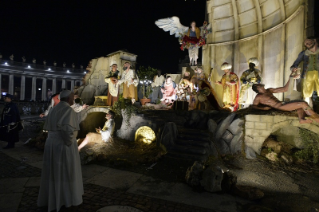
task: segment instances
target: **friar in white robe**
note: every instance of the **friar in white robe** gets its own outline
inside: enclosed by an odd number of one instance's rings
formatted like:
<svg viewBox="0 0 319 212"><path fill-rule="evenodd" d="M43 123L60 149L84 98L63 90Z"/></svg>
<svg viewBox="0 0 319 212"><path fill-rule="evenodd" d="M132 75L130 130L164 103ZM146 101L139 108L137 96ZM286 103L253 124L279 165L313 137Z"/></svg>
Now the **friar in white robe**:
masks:
<svg viewBox="0 0 319 212"><path fill-rule="evenodd" d="M65 90L60 93L60 103L53 107L47 117L43 129L48 131L48 137L45 144L43 162L43 167L41 177L41 181L37 205L41 207L47 206L49 211L55 210L59 211L62 206L69 207L79 205L82 203L82 196L84 192L83 185L80 159L78 149L76 138L79 129L79 122L85 118L86 114L86 110L76 113L70 106L73 102L73 98L74 94L69 90Z"/></svg>

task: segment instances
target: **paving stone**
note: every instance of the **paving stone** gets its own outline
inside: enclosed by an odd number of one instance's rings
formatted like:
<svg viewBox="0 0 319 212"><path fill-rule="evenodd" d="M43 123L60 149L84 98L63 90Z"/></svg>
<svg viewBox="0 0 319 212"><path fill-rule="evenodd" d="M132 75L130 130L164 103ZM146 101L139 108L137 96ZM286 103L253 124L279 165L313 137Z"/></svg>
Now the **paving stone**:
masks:
<svg viewBox="0 0 319 212"><path fill-rule="evenodd" d="M88 180L86 182L115 189L127 190L128 189L143 175L141 174L134 173L127 171L125 171L109 168L107 170L100 174L99 174Z"/></svg>
<svg viewBox="0 0 319 212"><path fill-rule="evenodd" d="M15 178L20 177L18 178L25 177L40 177L41 173L41 169L31 166L23 162L13 158L0 151L0 179L3 178Z"/></svg>
<svg viewBox="0 0 319 212"><path fill-rule="evenodd" d="M0 179L0 192L1 194L12 193L23 192L24 190L24 186L28 180L28 178L3 178L5 179Z"/></svg>
<svg viewBox="0 0 319 212"><path fill-rule="evenodd" d="M30 177L27 182L26 181L25 187L39 187L41 182L41 177Z"/></svg>
<svg viewBox="0 0 319 212"><path fill-rule="evenodd" d="M20 203L20 201L23 195L23 193L8 193L4 194L0 194L0 211L3 212L8 212L17 211ZM1 184L0 186L1 188ZM24 211L26 211L25 209Z"/></svg>

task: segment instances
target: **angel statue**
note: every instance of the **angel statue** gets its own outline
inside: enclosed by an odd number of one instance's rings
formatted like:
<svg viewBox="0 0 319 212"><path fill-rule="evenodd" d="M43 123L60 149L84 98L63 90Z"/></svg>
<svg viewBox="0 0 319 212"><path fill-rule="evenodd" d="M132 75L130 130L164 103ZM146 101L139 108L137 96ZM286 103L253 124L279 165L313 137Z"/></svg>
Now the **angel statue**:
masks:
<svg viewBox="0 0 319 212"><path fill-rule="evenodd" d="M190 27L187 27L181 24L179 18L175 16L174 16L170 18L160 19L155 22L155 23L158 27L163 29L165 31L169 31L171 35L175 34L175 37L179 38L179 41L181 45L181 50L185 50L185 48L189 50L190 65L197 65L198 53L199 48L207 43L206 42L205 40L207 36L211 31L211 26L212 25L208 24L205 20L202 27L196 27L196 23L195 21L191 22Z"/></svg>

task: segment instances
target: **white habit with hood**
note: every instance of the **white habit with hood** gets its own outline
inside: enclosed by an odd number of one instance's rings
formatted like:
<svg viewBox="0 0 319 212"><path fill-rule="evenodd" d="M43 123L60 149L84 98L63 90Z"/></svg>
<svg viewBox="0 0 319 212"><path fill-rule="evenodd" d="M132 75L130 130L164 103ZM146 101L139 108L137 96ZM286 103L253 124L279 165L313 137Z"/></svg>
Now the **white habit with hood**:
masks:
<svg viewBox="0 0 319 212"><path fill-rule="evenodd" d="M86 110L76 113L67 102L62 101L52 108L46 119L43 129L48 131L48 137L45 144L43 160L43 167L41 177L41 181L38 199L37 203L39 207L48 206L48 211L56 210L59 211L62 206L68 207L78 205L82 203L83 187L81 165L76 138L79 129L79 124L86 114Z"/></svg>

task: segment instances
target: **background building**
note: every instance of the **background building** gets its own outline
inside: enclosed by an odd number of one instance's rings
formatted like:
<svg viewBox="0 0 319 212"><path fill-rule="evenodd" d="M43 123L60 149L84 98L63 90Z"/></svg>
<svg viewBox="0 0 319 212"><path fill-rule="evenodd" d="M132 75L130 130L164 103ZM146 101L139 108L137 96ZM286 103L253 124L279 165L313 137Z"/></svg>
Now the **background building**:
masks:
<svg viewBox="0 0 319 212"><path fill-rule="evenodd" d="M4 60L0 57L0 100L2 96L8 93L14 95L16 100L27 101L33 100L36 101L48 101L51 95L61 91L64 88L72 90L74 89L74 86L81 86L81 81L86 72L83 68L77 69L74 67L71 68L67 67L59 67L43 65L32 63L17 62L13 60Z"/></svg>

